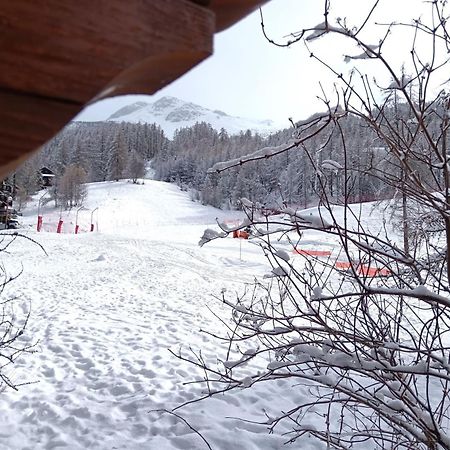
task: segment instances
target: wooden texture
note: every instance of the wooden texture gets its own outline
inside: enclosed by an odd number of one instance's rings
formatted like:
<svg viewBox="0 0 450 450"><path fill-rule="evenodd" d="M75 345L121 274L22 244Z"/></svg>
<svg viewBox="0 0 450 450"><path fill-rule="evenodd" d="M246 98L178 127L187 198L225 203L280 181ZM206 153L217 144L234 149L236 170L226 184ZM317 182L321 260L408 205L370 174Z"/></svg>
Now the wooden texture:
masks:
<svg viewBox="0 0 450 450"><path fill-rule="evenodd" d="M268 0L211 0L208 6L216 14L216 32L219 32L233 25L244 17L263 5Z"/></svg>
<svg viewBox="0 0 450 450"><path fill-rule="evenodd" d="M269 0L189 0L192 2L210 9L215 13L216 19L216 32L219 32L231 26L241 19L266 3Z"/></svg>
<svg viewBox="0 0 450 450"><path fill-rule="evenodd" d="M180 76L212 53L212 43L215 26L215 17L212 11L185 0L75 0L0 0L0 93L0 168L0 179L14 165L13 161L41 146L66 124L88 101L120 94L143 93L151 94Z"/></svg>
<svg viewBox="0 0 450 450"><path fill-rule="evenodd" d="M0 136L1 140L0 163L0 179L4 178L8 173L27 158L30 151L38 148L50 137L57 133L79 110L79 105L14 93L0 92Z"/></svg>
<svg viewBox="0 0 450 450"><path fill-rule="evenodd" d="M261 0L6 0L0 0L0 125L0 179L17 166L19 161L46 142L89 102L122 94L154 93L189 70L212 53L213 34L231 25L265 2Z"/></svg>
<svg viewBox="0 0 450 450"><path fill-rule="evenodd" d="M23 0L17 1L5 0L0 3L0 49L2 56L0 60L0 87L47 97L58 98L84 103L91 99L117 75L148 57L164 56L186 52L192 57L183 59L186 71L211 53L215 19L212 12L195 4L181 0L130 0L126 1L112 0L82 0L72 1L50 0ZM148 92L154 91L149 83Z"/></svg>

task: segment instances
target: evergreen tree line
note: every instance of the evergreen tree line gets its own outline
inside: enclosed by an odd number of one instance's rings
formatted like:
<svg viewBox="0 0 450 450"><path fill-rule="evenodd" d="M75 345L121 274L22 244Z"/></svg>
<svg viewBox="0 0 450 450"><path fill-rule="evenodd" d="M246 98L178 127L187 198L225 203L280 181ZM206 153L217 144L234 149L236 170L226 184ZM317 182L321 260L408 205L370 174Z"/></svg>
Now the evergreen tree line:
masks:
<svg viewBox="0 0 450 450"><path fill-rule="evenodd" d="M379 144L379 136L355 117L347 116L325 137L321 133L309 140L307 148L300 146L294 151L283 153L278 156L235 167L219 174L206 172L216 162L239 158L264 147L279 146L314 130L320 124L313 121L275 133L267 137L248 131L231 136L224 129L217 131L208 124L200 123L176 131L173 139L169 140L158 125L105 122L85 123L72 123L41 150L34 158L23 165L15 174L15 183L25 197L37 189L37 169L45 165L56 173L55 192L63 186L74 186L73 177L78 174L80 183L118 180L124 178L136 179L144 177L146 165L151 161L156 179L178 184L182 189L190 191L193 199L221 208L238 208L240 198L244 197L272 208L285 204L300 207L307 207L317 203L321 195L336 203L342 202L344 193L343 166L347 162L347 194L353 202L373 200L395 196L395 189L384 182L384 178L401 170L389 159L389 149ZM404 105L395 104L385 113L388 118L399 123L399 139L404 139L401 128L409 119ZM66 206L78 203L68 193L59 198ZM64 174L70 175L70 180L64 180ZM340 137L346 135L345 145ZM74 188L69 192L79 192Z"/></svg>
<svg viewBox="0 0 450 450"><path fill-rule="evenodd" d="M206 172L217 162L235 159L265 147L272 147L286 144L300 134L298 129L292 128L264 137L249 131L231 136L223 129L219 132L206 123L197 124L192 127L178 130L174 137L162 151L156 153L153 162L157 179L176 183L186 190L191 190L193 198L220 208L239 208L239 199L244 197L274 209L283 204L305 207L318 203L319 197L325 193L330 200L337 203L342 202L344 193L343 171L338 168L343 167L345 158L349 169L347 183L349 199L355 202L372 200L393 195L392 189L385 186L377 170L386 171L395 170L389 162L388 150L378 144L376 135L355 118L349 117L340 123L349 139L343 146L340 129L335 128L326 139L322 136L309 140L307 149L300 146L296 151L287 152L278 156L232 168L219 174Z"/></svg>
<svg viewBox="0 0 450 450"><path fill-rule="evenodd" d="M394 137L400 142L414 142L409 151L415 152L414 169L418 177L429 177L429 167L436 163L436 180L428 180L432 189L438 190L441 173L425 139L410 135L411 122L415 120L408 106L398 102L395 95L391 102L383 106L383 119L378 130L370 127L358 117L346 115L327 128L327 133L313 134L322 124L317 115L304 122L266 137L246 131L230 137L224 129L217 131L207 124L200 123L188 128L178 130L166 147L155 153L153 164L157 179L176 183L187 190L191 190L193 198L220 208L239 208L239 199L244 197L270 208L277 208L284 204L304 208L315 205L321 200L335 203L371 201L396 197L404 186L392 181L402 179L402 169L392 154L390 146L399 144L384 138L385 129L395 129ZM295 150L272 157L237 166L219 173L206 173L216 162L237 159L265 147L277 147L301 139L306 134L314 135L304 146L300 145ZM438 120L430 119L428 129L438 136L440 132Z"/></svg>
<svg viewBox="0 0 450 450"><path fill-rule="evenodd" d="M28 197L39 189L41 181L38 171L43 167L47 167L55 173L51 194L56 203L66 207L74 206L82 202L84 195L82 184L88 182L110 181L128 178L134 181L145 176L146 163L154 158L155 154L168 145L168 141L160 127L154 124L140 124L105 122L95 122L91 123L75 122L69 125L42 148L35 156L24 163L13 175L13 182L16 187L16 199L19 207L24 203Z"/></svg>
<svg viewBox="0 0 450 450"><path fill-rule="evenodd" d="M42 149L40 156L42 164L52 169L58 176L62 176L67 166L74 165L81 167L85 170L88 182L109 181L125 178L138 178L144 175L145 162L150 160L167 145L168 141L160 127L154 124L141 124L102 122L88 123L75 122L68 126Z"/></svg>

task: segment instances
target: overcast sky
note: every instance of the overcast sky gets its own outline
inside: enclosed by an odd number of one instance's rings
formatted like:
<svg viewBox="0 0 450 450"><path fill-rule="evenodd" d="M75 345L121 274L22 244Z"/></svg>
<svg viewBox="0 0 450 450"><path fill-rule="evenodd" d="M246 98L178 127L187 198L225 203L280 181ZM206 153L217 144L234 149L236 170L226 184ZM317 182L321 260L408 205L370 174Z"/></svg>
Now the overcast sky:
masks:
<svg viewBox="0 0 450 450"><path fill-rule="evenodd" d="M278 48L267 42L261 31L259 10L229 29L215 36L214 55L176 81L153 96L132 96L103 101L91 107L81 116L81 120L102 120L124 105L139 100L153 101L165 95L170 95L212 109L219 109L231 115L259 119L272 119L278 124L289 126L288 117L299 120L323 109L323 104L316 98L321 92L321 86L329 92L336 79L325 68L310 58L308 50L302 42L288 48ZM323 0L272 0L262 9L267 33L274 39L283 41L289 33L314 26L323 21ZM380 0L375 19L379 22L390 22L394 20L408 21L428 11L429 3L425 4L420 0ZM327 36L311 44L311 48L344 73L348 72L352 66L343 62L343 54L358 54L358 48L348 47L339 38ZM332 0L331 17L347 18L348 24L359 26L373 4L373 0ZM410 37L399 34L389 37L389 50L385 52L399 67L402 63L400 54L407 57L411 48ZM381 33L381 27L372 27L366 31L366 38L376 44ZM381 77L372 61L365 61L364 71Z"/></svg>

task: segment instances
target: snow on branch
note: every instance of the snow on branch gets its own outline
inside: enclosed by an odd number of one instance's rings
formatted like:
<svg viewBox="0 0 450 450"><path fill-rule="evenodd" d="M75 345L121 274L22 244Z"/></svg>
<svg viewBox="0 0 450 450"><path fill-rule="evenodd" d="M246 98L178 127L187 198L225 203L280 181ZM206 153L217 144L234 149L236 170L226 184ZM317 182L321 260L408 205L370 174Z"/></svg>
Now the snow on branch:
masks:
<svg viewBox="0 0 450 450"><path fill-rule="evenodd" d="M343 30L340 28L332 26L327 22L323 22L319 24L312 28L313 31L304 39L307 41L311 41L316 40L324 35L329 32L335 32L342 33Z"/></svg>
<svg viewBox="0 0 450 450"><path fill-rule="evenodd" d="M379 44L377 45L364 45L363 48L363 52L357 55L344 55L344 61L347 63L351 61L351 60L366 59L371 59L375 58L380 55L379 54L380 46Z"/></svg>
<svg viewBox="0 0 450 450"><path fill-rule="evenodd" d="M303 224L305 226L309 227L323 230L332 228L333 224L326 219L319 208L315 211L309 210L303 210L299 211L289 207L286 208L282 209L281 208L280 213L286 214L290 216L292 222L297 223Z"/></svg>
<svg viewBox="0 0 450 450"><path fill-rule="evenodd" d="M241 221L237 221L232 223L222 222L218 222L218 225L221 229L226 234L231 232L240 230L250 225L251 225L251 221L247 218L245 218ZM225 237L221 232L217 237Z"/></svg>
<svg viewBox="0 0 450 450"><path fill-rule="evenodd" d="M265 147L254 152L243 156L242 157L214 164L211 168L207 170L207 173L219 173L229 168L244 164L245 162L261 159L268 158L290 149L295 147L299 144L295 142L293 143L288 143L273 147Z"/></svg>
<svg viewBox="0 0 450 450"><path fill-rule="evenodd" d="M450 300L449 298L435 293L431 291L425 286L420 285L413 289L386 288L380 287L365 286L366 291L373 294L382 294L400 296L406 297L415 298L438 304L445 307L450 307Z"/></svg>
<svg viewBox="0 0 450 450"><path fill-rule="evenodd" d="M206 243L207 243L215 239L224 237L228 236L226 232L218 232L215 230L209 228L204 231L204 232L200 240L198 245L201 247Z"/></svg>
<svg viewBox="0 0 450 450"><path fill-rule="evenodd" d="M333 170L335 171L344 169L344 167L338 162L334 160L326 159L327 160L323 160L322 165L321 164L322 169Z"/></svg>
<svg viewBox="0 0 450 450"><path fill-rule="evenodd" d="M308 119L297 123L296 128L297 138L281 145L265 147L243 156L233 159L216 163L212 167L207 170L207 174L220 173L234 167L240 166L251 161L257 161L263 159L267 159L298 147L315 136L320 134L334 119L339 118L346 114L341 108L337 107L335 109L325 113L316 114Z"/></svg>
<svg viewBox="0 0 450 450"><path fill-rule="evenodd" d="M412 81L412 77L404 74L399 78L395 78L390 84L387 88L388 89L398 89L400 90L406 88Z"/></svg>

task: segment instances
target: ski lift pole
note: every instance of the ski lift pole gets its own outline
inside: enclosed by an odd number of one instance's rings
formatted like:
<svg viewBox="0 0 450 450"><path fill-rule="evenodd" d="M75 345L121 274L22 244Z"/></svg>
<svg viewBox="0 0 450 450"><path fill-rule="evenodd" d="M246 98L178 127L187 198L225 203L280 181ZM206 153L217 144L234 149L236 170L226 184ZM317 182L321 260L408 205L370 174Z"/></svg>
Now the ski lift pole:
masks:
<svg viewBox="0 0 450 450"><path fill-rule="evenodd" d="M98 232L98 207L94 209L91 213L91 220L90 231L92 232L94 231L94 227L93 218L94 212L96 212L97 210L97 230Z"/></svg>
<svg viewBox="0 0 450 450"><path fill-rule="evenodd" d="M81 207L77 209L76 214L76 219L75 230L75 234L78 234L79 229L78 220L78 215L80 210L84 208L82 207Z"/></svg>
<svg viewBox="0 0 450 450"><path fill-rule="evenodd" d="M58 234L61 233L62 229L63 222L62 215L62 205L60 211L59 223L58 221L57 232Z"/></svg>
<svg viewBox="0 0 450 450"><path fill-rule="evenodd" d="M39 198L38 203L38 207L37 216L38 214L37 221L37 231L40 232L42 227L43 217L41 214L41 206L42 200L47 193L47 191Z"/></svg>

